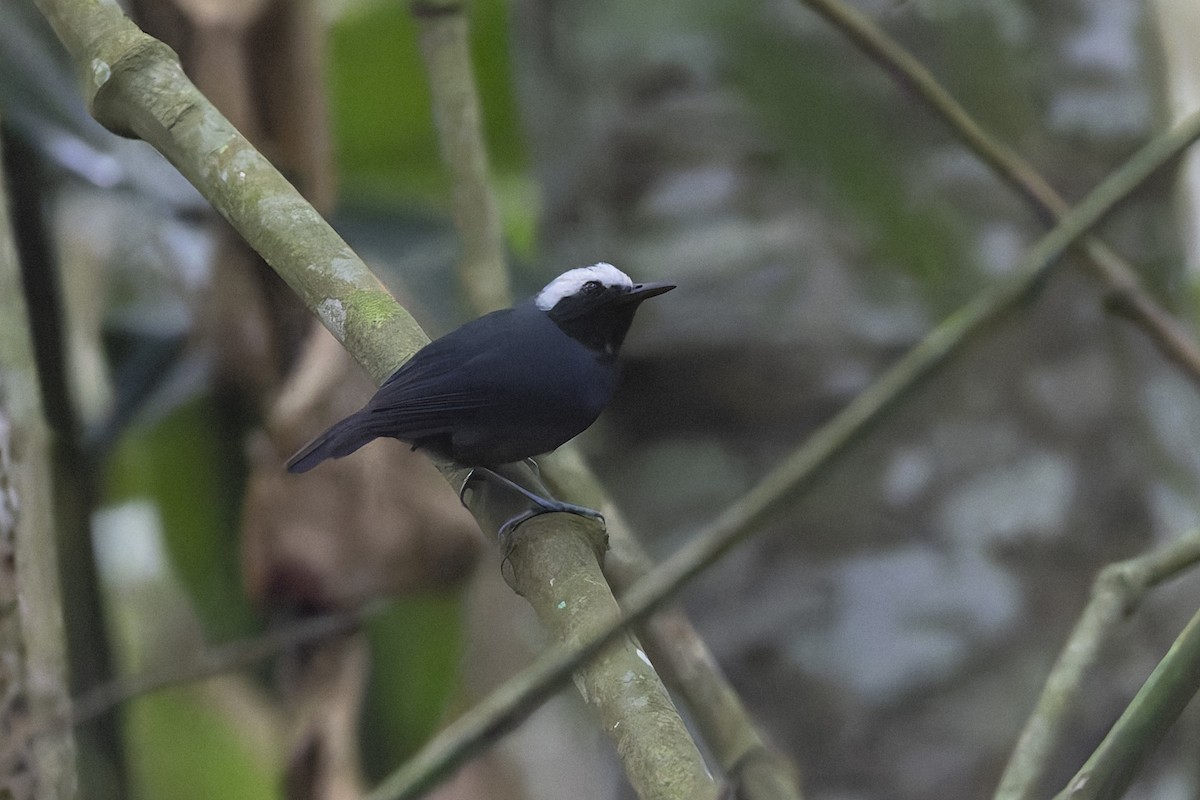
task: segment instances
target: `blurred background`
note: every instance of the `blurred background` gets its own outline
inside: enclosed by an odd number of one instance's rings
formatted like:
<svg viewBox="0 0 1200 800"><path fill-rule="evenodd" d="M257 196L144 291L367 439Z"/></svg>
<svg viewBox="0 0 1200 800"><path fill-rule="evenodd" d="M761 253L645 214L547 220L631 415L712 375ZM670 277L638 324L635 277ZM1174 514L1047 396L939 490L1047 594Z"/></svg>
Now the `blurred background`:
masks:
<svg viewBox="0 0 1200 800"><path fill-rule="evenodd" d="M0 4L0 111L6 167L55 449L73 691L81 693L119 677L178 668L215 645L386 598L362 630L108 709L79 728L84 797L197 798L351 797L395 768L440 726L537 655L544 642L530 611L500 581L499 558L434 470L397 442L381 442L301 479L283 475L281 462L298 444L369 397L372 385L170 166L146 145L113 137L88 118L64 53L28 0ZM680 289L642 310L626 345L624 379L616 403L580 441L586 457L652 552L670 554L968 297L1009 273L1043 229L1035 214L887 76L799 2L475 0L471 5L473 55L516 295L525 297L563 269L608 260L640 281L672 280ZM1098 568L1193 532L1200 519L1200 398L1139 331L1106 309L1103 289L1070 258L1037 294L930 379L780 518L688 587L681 599L765 732L802 771L807 797L834 800L988 796ZM452 271L459 253L412 20L405 4L375 0L136 0L130 14L179 52L191 77L319 208L435 336L470 318ZM857 2L920 58L985 127L1024 156L1072 202L1190 103L1200 64L1180 43L1200 38L1200 16L1187 2ZM614 752L567 691L434 796L441 798L627 798ZM1196 576L1164 586L1110 643L1046 788L1057 790L1089 754L1196 608ZM1171 169L1138 192L1100 230L1163 305L1190 323L1198 296L1192 188ZM1165 800L1198 795L1196 709L1178 723L1131 796Z"/></svg>

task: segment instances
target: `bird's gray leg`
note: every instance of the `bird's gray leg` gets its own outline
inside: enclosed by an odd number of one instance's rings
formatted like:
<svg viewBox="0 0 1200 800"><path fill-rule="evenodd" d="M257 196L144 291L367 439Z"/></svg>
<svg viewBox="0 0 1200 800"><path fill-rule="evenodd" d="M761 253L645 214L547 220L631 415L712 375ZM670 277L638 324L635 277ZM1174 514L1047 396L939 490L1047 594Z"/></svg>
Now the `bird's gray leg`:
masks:
<svg viewBox="0 0 1200 800"><path fill-rule="evenodd" d="M509 519L500 527L499 534L502 539L506 539L519 525L536 516L547 513L564 512L599 520L602 525L606 522L600 512L583 506L543 497L535 493L493 470L483 467L475 467L467 478L469 482L476 473L490 477L502 485L520 494L530 501L534 506Z"/></svg>

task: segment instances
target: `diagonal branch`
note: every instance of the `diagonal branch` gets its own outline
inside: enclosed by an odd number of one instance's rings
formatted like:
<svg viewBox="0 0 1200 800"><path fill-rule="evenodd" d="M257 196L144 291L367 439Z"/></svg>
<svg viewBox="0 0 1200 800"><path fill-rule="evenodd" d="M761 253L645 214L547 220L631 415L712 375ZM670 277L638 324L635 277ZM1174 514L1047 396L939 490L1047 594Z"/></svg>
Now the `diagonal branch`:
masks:
<svg viewBox="0 0 1200 800"><path fill-rule="evenodd" d="M482 748L482 742L516 726L581 664L593 657L628 626L640 624L688 581L757 529L774 513L797 498L824 469L906 395L986 327L1030 296L1069 246L1154 173L1179 156L1182 151L1200 137L1200 116L1198 112L1149 142L1107 178L1037 243L1010 278L976 297L944 321L738 501L732 505L677 552L636 583L622 598L623 621L609 625L572 652L553 651L500 687L473 710L448 726L408 763L392 776L368 800L387 800L416 797Z"/></svg>
<svg viewBox="0 0 1200 800"><path fill-rule="evenodd" d="M726 777L744 800L799 800L803 795L797 768L768 742L698 631L680 606L663 608L635 628L656 668L670 687L685 700L691 720ZM654 561L585 464L575 447L567 446L542 459L543 471L551 487L566 496L603 510L607 523L610 547L604 563L604 576L620 596L653 569Z"/></svg>
<svg viewBox="0 0 1200 800"><path fill-rule="evenodd" d="M1161 548L1128 560L1112 564L1100 571L1093 584L1091 599L1076 624L1051 671L1035 708L1022 731L995 793L995 800L1028 800L1036 796L1050 757L1060 744L1069 714L1080 698L1085 677L1096 662L1102 647L1115 627L1137 608L1149 590L1200 562L1200 531L1196 531Z"/></svg>
<svg viewBox="0 0 1200 800"><path fill-rule="evenodd" d="M39 0L39 5L82 72L92 115L116 133L141 137L161 151L288 284L379 383L428 340L409 314L394 300L345 243L267 160L260 155L186 78L172 50L141 31L112 3L95 0ZM648 757L636 760L623 729L618 736L632 778L639 774L644 779L637 787L642 797L667 799L669 791L697 798L716 796L716 787L677 713L672 740L685 742L691 753L664 779L658 779L653 768L663 738L638 737ZM571 528L561 516L529 527L548 543ZM584 580L580 585L604 591L613 619L619 618L619 608L603 580ZM672 706L660 683L661 707ZM636 711L637 703L625 703L621 713ZM636 652L624 652L637 661L639 670L642 663ZM600 567L593 554L590 558L597 574Z"/></svg>
<svg viewBox="0 0 1200 800"><path fill-rule="evenodd" d="M365 620L378 614L388 606L384 603L373 603L349 610L339 610L273 627L255 637L221 643L167 669L146 671L98 685L73 699L70 718L63 723L77 726L87 723L118 705L152 693L243 669L287 651L312 643L357 631Z"/></svg>
<svg viewBox="0 0 1200 800"><path fill-rule="evenodd" d="M452 180L455 225L465 245L458 267L459 290L473 312L481 314L510 302L502 232L495 198L490 184L478 96L471 67L465 9L458 0L410 0L410 11L417 21L443 160ZM637 629L656 670L687 705L693 723L724 775L737 784L745 800L799 800L801 795L795 771L782 755L771 749L695 627L680 609L667 609ZM603 560L603 576L618 594L653 568L653 562L584 462L572 442L540 461L544 477L557 494L604 510L611 549ZM641 661L632 661L630 670L640 670ZM510 559L520 559L520 551L510 553Z"/></svg>
<svg viewBox="0 0 1200 800"><path fill-rule="evenodd" d="M341 238L281 174L212 105L186 77L173 50L139 30L114 3L97 0L38 0L37 4L67 48L79 71L87 102L95 118L115 133L142 138L161 152L279 274L378 383L429 339Z"/></svg>
<svg viewBox="0 0 1200 800"><path fill-rule="evenodd" d="M1027 200L1047 225L1062 220L1070 206L1035 169L1018 154L988 134L937 80L929 70L872 22L867 16L838 0L800 0L821 15L943 120L952 132L1005 182ZM1200 348L1189 332L1151 297L1141 285L1135 270L1106 244L1094 236L1084 236L1077 245L1087 264L1109 291L1111 306L1136 322L1167 357L1194 382L1200 383Z"/></svg>
<svg viewBox="0 0 1200 800"><path fill-rule="evenodd" d="M1132 781L1138 767L1162 738L1200 688L1200 613L1196 613L1102 742L1080 770L1053 800L1119 800Z"/></svg>

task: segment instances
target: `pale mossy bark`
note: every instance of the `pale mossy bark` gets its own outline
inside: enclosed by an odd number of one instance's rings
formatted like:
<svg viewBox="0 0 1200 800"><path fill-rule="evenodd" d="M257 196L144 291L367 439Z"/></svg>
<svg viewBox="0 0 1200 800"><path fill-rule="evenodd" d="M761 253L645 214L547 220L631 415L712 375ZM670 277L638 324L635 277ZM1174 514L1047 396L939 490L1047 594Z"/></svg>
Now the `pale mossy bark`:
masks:
<svg viewBox="0 0 1200 800"><path fill-rule="evenodd" d="M410 10L417 23L441 152L451 179L455 225L464 244L458 265L458 283L466 304L478 315L512 303L499 210L491 185L479 100L473 73L465 0L412 0ZM641 797L699 797L715 788L697 748L645 653L626 636L575 673L575 684L616 745L633 785ZM506 559L516 590L526 597L559 643L569 648L585 640L597 621L619 617L619 608L601 568L607 543L596 527L568 518L564 524L575 539L589 532L597 545L589 557L577 546L553 547L529 544L525 526ZM763 744L745 710L696 632L678 611L671 613L680 634L655 646L668 670L668 679L691 705L724 699L716 708L696 711L693 717L719 726L701 732L705 740L717 742L718 763L727 774L735 774L746 741ZM583 486L568 489L562 496L595 498L595 506L610 507L602 488L569 444L560 449L556 465L571 457L570 474ZM626 526L618 522L609 529L627 544L620 550L640 553L642 574L652 563ZM786 800L800 797L795 794L746 794L747 800ZM540 520L527 526L551 537ZM731 742L736 742L738 756L728 757ZM572 613L564 614L561 603L571 603ZM639 632L653 636L656 630L645 626ZM682 662L689 666L682 674L674 668ZM522 482L538 481L526 473ZM708 659L691 658L698 651ZM627 682L620 676L638 676Z"/></svg>
<svg viewBox="0 0 1200 800"><path fill-rule="evenodd" d="M75 60L92 114L114 133L142 138L162 152L290 285L321 320L379 383L429 339L325 221L189 82L170 48L143 33L113 4L91 0L38 0L39 6ZM611 704L602 703L602 718L612 721L624 759L636 772L635 786L641 796L653 798L715 798L717 789L663 688L638 652L617 648L606 654L604 676L617 667L622 675L644 675L638 683L657 684L656 698L648 712L658 732L663 717L674 717L672 741L688 754L680 763L666 755L662 735L647 741L619 729L638 730L646 727L613 715ZM592 569L569 580L583 594L574 601L584 607L618 609L599 572L599 563L592 554ZM539 558L537 570L566 579L576 571L577 563L563 569ZM607 695L586 667L577 673L597 701ZM529 523L539 530L569 527L572 519L559 516ZM625 704L620 714L637 712L642 700ZM595 624L609 624L612 615Z"/></svg>
<svg viewBox="0 0 1200 800"><path fill-rule="evenodd" d="M421 50L430 86L432 107L444 162L451 178L455 224L464 244L458 270L460 291L469 307L478 315L511 302L499 209L491 187L481 114L471 60L466 0L413 0L409 5L420 32ZM685 703L695 727L723 775L736 784L745 800L800 800L798 773L788 761L769 747L698 632L679 608L666 609L637 629L657 672ZM618 594L651 569L653 562L575 449L570 443L541 461L546 481L558 495L605 511L612 552L602 562L607 581ZM576 677L586 683L587 673Z"/></svg>
<svg viewBox="0 0 1200 800"><path fill-rule="evenodd" d="M172 49L141 31L114 3L97 0L37 0L37 4L73 57L90 110L95 118L115 133L145 140L159 150L278 273L378 383L428 341L428 337L326 221L189 81Z"/></svg>
<svg viewBox="0 0 1200 800"><path fill-rule="evenodd" d="M618 637L573 678L583 702L591 708L616 746L629 779L643 800L697 799L717 797L717 787L699 757L683 757L696 748L672 701L645 653L630 634ZM576 648L622 616L599 565L606 543L600 526L575 516L561 521L535 517L516 530L511 545L512 582L514 589L532 604L544 626L567 648Z"/></svg>
<svg viewBox="0 0 1200 800"><path fill-rule="evenodd" d="M615 745L632 786L642 800L701 799L717 797L718 788L690 734L648 656L627 632L576 668L572 677L582 699ZM599 521L570 514L545 514L522 523L502 545L504 574L511 587L528 601L561 650L576 650L593 639L596 633L620 622L622 612L602 569L609 537ZM468 503L486 530L495 530L529 505L522 496L482 480L468 493ZM384 782L395 789L377 796L408 796L417 783ZM549 493L536 475L525 480L534 491ZM515 478L516 464L504 467L505 475Z"/></svg>
<svg viewBox="0 0 1200 800"><path fill-rule="evenodd" d="M69 713L66 653L58 568L48 432L42 413L40 390L24 297L0 173L0 796L12 800L66 800L77 795L74 737L71 730L53 723Z"/></svg>
<svg viewBox="0 0 1200 800"><path fill-rule="evenodd" d="M636 629L655 667L674 693L684 700L691 721L723 774L745 800L800 800L803 795L799 773L794 764L769 745L698 631L679 607L667 607L642 622ZM654 562L573 448L563 448L544 460L543 472L552 489L578 502L594 505L605 513L611 548L603 562L604 574L618 596L652 571Z"/></svg>

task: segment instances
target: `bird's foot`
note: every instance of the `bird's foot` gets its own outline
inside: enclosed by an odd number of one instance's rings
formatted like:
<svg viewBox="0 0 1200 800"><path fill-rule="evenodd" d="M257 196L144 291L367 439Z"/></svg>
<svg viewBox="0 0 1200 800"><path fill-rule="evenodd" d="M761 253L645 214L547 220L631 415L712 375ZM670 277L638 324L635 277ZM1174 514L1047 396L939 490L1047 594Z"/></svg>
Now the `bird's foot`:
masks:
<svg viewBox="0 0 1200 800"><path fill-rule="evenodd" d="M477 466L471 470L464 481L459 493L459 499L465 503L464 496L471 481L481 477L490 478L507 488L518 493L529 501L533 506L510 518L500 526L499 536L502 541L507 541L517 527L532 518L547 513L569 513L597 520L604 526L606 521L599 511L583 506L540 496L536 493L491 469Z"/></svg>
<svg viewBox="0 0 1200 800"><path fill-rule="evenodd" d="M605 526L605 518L599 511L575 504L541 498L543 503L517 514L505 522L500 528L499 533L502 539L511 535L519 525L535 517L549 513L568 513L599 521L601 526Z"/></svg>
<svg viewBox="0 0 1200 800"><path fill-rule="evenodd" d="M520 525L538 516L549 513L569 513L599 521L602 528L606 525L605 517L598 511L579 505L543 498L538 499L542 502L512 517L500 526L498 533L498 538L506 559L512 548L512 537Z"/></svg>

